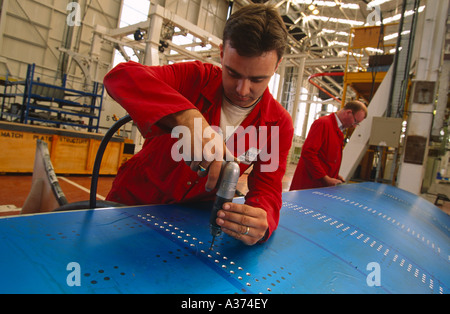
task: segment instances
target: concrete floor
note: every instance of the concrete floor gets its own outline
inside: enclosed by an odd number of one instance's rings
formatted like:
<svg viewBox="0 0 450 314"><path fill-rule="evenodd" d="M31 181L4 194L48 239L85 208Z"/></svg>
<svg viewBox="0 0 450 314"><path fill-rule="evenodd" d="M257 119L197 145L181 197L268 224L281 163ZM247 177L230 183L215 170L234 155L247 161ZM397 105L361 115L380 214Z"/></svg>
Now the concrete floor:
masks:
<svg viewBox="0 0 450 314"><path fill-rule="evenodd" d="M32 177L31 175L0 175L0 216L13 215L20 213L20 211L31 189ZM89 200L91 177L89 176L58 176L59 183L69 203ZM114 177L107 176L109 177L99 177L97 193L98 194L103 197L107 195L111 187Z"/></svg>

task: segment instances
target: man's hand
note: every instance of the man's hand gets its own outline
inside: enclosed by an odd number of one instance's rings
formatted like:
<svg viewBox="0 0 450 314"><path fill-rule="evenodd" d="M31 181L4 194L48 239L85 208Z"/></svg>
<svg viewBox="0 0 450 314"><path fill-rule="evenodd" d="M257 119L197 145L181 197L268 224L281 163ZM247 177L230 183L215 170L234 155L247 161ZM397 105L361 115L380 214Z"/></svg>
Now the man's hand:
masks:
<svg viewBox="0 0 450 314"><path fill-rule="evenodd" d="M216 222L222 228L223 232L241 241L247 245L254 245L265 236L267 229L268 231L267 215L266 211L260 208L249 206L250 205L231 203L225 203L222 210L218 210Z"/></svg>
<svg viewBox="0 0 450 314"><path fill-rule="evenodd" d="M336 185L344 183L346 181L341 177L337 178L339 179L332 178L327 175L326 176L322 178L322 179L326 186L336 186Z"/></svg>
<svg viewBox="0 0 450 314"><path fill-rule="evenodd" d="M166 116L157 123L170 132L176 126L184 126L188 128L190 132L190 141L191 147L189 155L181 151L188 166L194 171L198 173L200 177L208 176L205 188L208 191L213 190L217 184L221 173L223 160L233 160L234 156L227 148L222 138L208 123L200 112L196 109L189 109Z"/></svg>
<svg viewBox="0 0 450 314"><path fill-rule="evenodd" d="M346 182L344 178L340 175L338 175L338 179L342 182L340 183L345 183Z"/></svg>

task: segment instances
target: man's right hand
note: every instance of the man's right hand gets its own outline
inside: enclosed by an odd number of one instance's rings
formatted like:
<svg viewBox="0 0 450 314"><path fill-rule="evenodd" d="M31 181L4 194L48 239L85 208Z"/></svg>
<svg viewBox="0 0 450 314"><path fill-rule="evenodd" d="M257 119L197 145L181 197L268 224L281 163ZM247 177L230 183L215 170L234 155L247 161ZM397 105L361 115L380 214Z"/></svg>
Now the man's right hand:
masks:
<svg viewBox="0 0 450 314"><path fill-rule="evenodd" d="M213 190L217 185L222 167L223 160L234 160L234 156L227 148L223 140L223 137L212 128L200 112L196 109L189 109L166 116L158 122L158 126L170 131L176 126L184 126L188 128L190 132L191 149L189 155L181 152L186 163L194 171L198 172L200 177L208 176L205 188L208 191Z"/></svg>

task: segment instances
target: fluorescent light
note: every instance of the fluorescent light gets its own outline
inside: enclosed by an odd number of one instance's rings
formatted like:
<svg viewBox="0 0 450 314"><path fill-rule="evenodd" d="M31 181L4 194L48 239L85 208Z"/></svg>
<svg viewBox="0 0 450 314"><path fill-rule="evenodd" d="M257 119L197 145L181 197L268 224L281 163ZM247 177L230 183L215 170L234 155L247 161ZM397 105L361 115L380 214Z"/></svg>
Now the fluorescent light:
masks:
<svg viewBox="0 0 450 314"><path fill-rule="evenodd" d="M326 29L322 29L321 31L322 33L333 34L337 32L334 30Z"/></svg>
<svg viewBox="0 0 450 314"><path fill-rule="evenodd" d="M376 53L381 53L383 54L384 52L385 51L380 49L369 47L368 47L364 49L367 49L365 50Z"/></svg>
<svg viewBox="0 0 450 314"><path fill-rule="evenodd" d="M402 16L402 14L397 14L393 16L388 18L383 19L383 24L389 24L400 20ZM414 10L408 10L410 11L406 11L404 15L406 17L410 16L414 14ZM423 12L426 6L421 6L420 8L419 6L418 13L419 13ZM381 22L376 22L377 27L378 26L381 25ZM365 25L369 25L367 22Z"/></svg>
<svg viewBox="0 0 450 314"><path fill-rule="evenodd" d="M360 58L364 57L364 55L362 54L357 53L353 52L349 52L343 50L338 53L339 56L348 55Z"/></svg>
<svg viewBox="0 0 450 314"><path fill-rule="evenodd" d="M329 43L329 46L336 46L334 45L343 46L348 46L348 43L345 42L333 41Z"/></svg>
<svg viewBox="0 0 450 314"><path fill-rule="evenodd" d="M398 37L398 33L395 33L388 35L384 37L384 41L386 41L394 39ZM401 33L402 35L406 35L410 33L410 30L406 30Z"/></svg>
<svg viewBox="0 0 450 314"><path fill-rule="evenodd" d="M314 5L319 6L334 7L336 6L336 2L332 1L314 1Z"/></svg>
<svg viewBox="0 0 450 314"><path fill-rule="evenodd" d="M320 20L324 22L331 22L343 24L360 26L364 25L364 22L353 20L342 19L326 17L324 16L316 16L310 15L312 16L308 16L309 19Z"/></svg>
<svg viewBox="0 0 450 314"><path fill-rule="evenodd" d="M355 3L336 3L335 1L331 1L315 0L317 1L309 0L293 0L292 2L296 4L300 4L309 5L314 4L315 6L330 7L334 7L339 6L345 9L356 9L354 10L361 9L359 5Z"/></svg>
<svg viewBox="0 0 450 314"><path fill-rule="evenodd" d="M375 0L371 2L366 6L369 8L373 8L377 6L379 6L384 3L391 1L392 0Z"/></svg>
<svg viewBox="0 0 450 314"><path fill-rule="evenodd" d="M398 14L389 18L384 19L383 22L384 24L388 24L392 22L400 20L402 15L400 14ZM408 10L410 11L406 11L404 15L406 17L414 14L414 10ZM418 12L421 13L425 8L425 6L421 6L420 8L419 6Z"/></svg>
<svg viewBox="0 0 450 314"><path fill-rule="evenodd" d="M360 6L358 4L354 3L340 3L341 8L346 9L352 9L356 10L360 9Z"/></svg>
<svg viewBox="0 0 450 314"><path fill-rule="evenodd" d="M336 32L336 35L347 36L347 37L350 36L350 35L350 34L346 32L340 31L341 32ZM354 36L354 34L351 35L353 38Z"/></svg>
<svg viewBox="0 0 450 314"><path fill-rule="evenodd" d="M313 3L313 0L296 0L292 1L293 3L298 4L304 4L309 5Z"/></svg>

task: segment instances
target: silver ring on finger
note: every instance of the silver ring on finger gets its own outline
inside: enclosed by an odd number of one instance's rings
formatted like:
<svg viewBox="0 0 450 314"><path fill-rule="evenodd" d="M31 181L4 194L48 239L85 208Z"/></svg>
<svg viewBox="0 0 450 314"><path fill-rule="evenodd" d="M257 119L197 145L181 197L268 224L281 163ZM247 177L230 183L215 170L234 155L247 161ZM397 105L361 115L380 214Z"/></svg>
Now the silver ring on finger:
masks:
<svg viewBox="0 0 450 314"><path fill-rule="evenodd" d="M244 235L248 235L249 233L250 228L248 225L245 233L242 234Z"/></svg>

